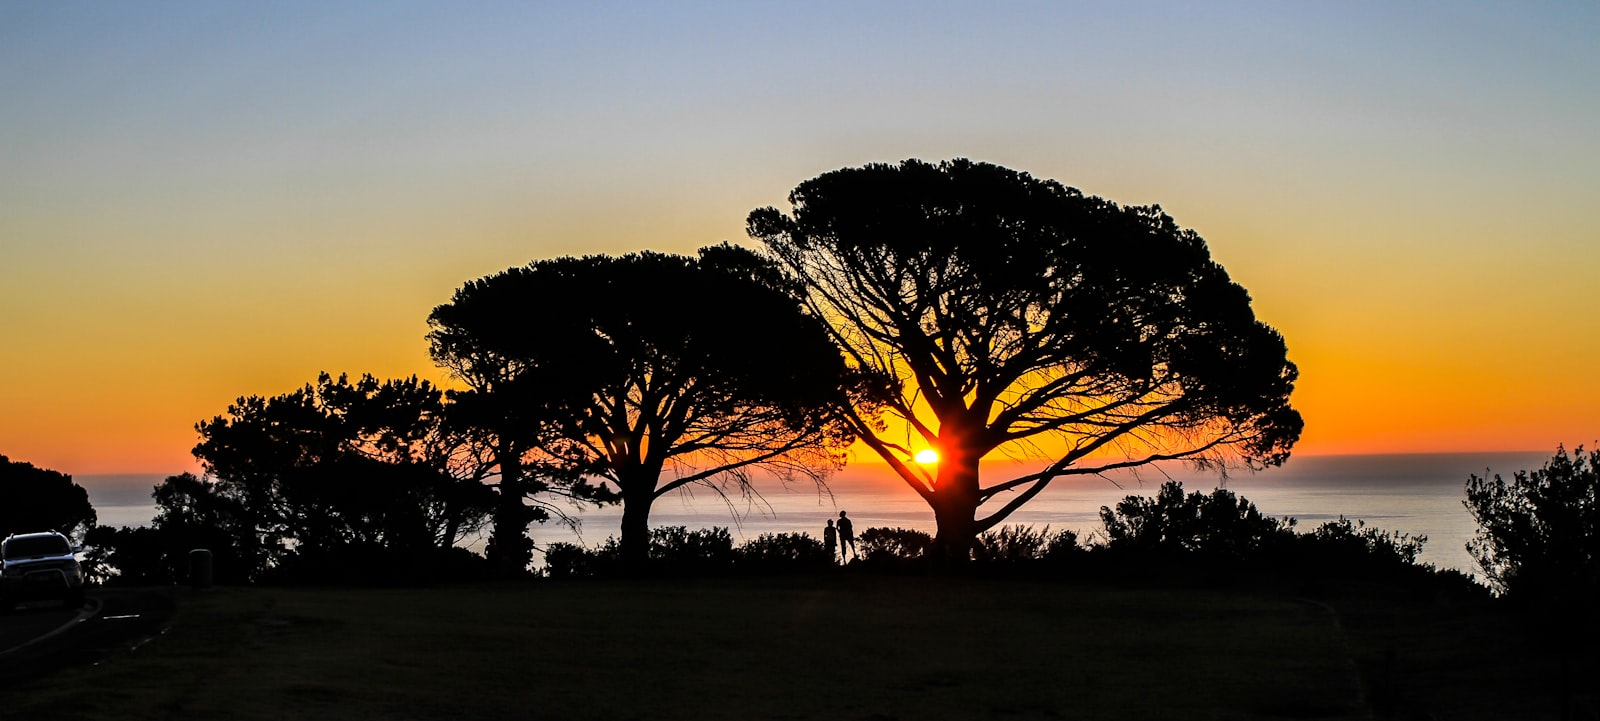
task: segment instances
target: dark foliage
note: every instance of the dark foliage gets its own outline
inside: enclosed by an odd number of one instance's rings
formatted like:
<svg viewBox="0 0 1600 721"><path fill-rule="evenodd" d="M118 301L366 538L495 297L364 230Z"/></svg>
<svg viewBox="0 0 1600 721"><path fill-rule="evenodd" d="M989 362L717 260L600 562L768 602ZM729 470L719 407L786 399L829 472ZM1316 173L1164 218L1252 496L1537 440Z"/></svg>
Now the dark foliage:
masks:
<svg viewBox="0 0 1600 721"><path fill-rule="evenodd" d="M858 534L857 541L862 561L870 565L888 566L905 566L922 561L933 547L934 538L925 532L905 528L871 527Z"/></svg>
<svg viewBox="0 0 1600 721"><path fill-rule="evenodd" d="M247 506L239 489L186 473L166 478L152 493L158 509L152 528L159 534L173 581L187 582L189 570L188 552L201 547L213 553L213 574L215 582L225 584L244 583L260 574L265 568L269 555L253 523L255 515Z"/></svg>
<svg viewBox="0 0 1600 721"><path fill-rule="evenodd" d="M1184 494L1182 484L1173 480L1162 485L1155 497L1129 495L1114 508L1102 507L1100 513L1110 551L1171 556L1188 553L1237 559L1252 555L1264 548L1291 540L1293 522L1263 516L1253 504L1225 489L1217 488L1209 495L1198 492Z"/></svg>
<svg viewBox="0 0 1600 721"><path fill-rule="evenodd" d="M690 531L685 526L651 529L648 572L653 575L690 576L724 575L731 573L763 574L816 572L835 568L835 561L824 548L821 541L805 533L763 534L737 547L733 546L729 530L719 527ZM545 575L552 578L584 578L617 576L625 571L619 542L613 537L593 551L570 543L550 543L545 550Z"/></svg>
<svg viewBox="0 0 1600 721"><path fill-rule="evenodd" d="M850 437L837 422L846 369L820 322L803 312L797 289L775 265L746 250L726 245L701 249L698 258L652 253L543 260L467 283L429 317L433 358L472 388L458 396L463 407L484 408L475 421L508 447L497 454L504 485L507 466L553 468L555 478L600 480L623 501L620 549L630 564L642 564L649 555L648 515L655 498L693 483L718 492L753 493L751 472L758 468L783 478L818 481L839 464ZM522 535L516 522L503 532L497 520L496 535Z"/></svg>
<svg viewBox="0 0 1600 721"><path fill-rule="evenodd" d="M672 526L651 529L649 550L650 570L663 575L706 575L726 572L732 565L735 556L731 534L727 528L716 527L691 531L683 526ZM608 539L605 552L627 561L619 541Z"/></svg>
<svg viewBox="0 0 1600 721"><path fill-rule="evenodd" d="M1541 469L1516 472L1509 482L1498 475L1491 479L1471 475L1466 487L1466 506L1478 524L1477 534L1468 547L1486 576L1507 596L1541 604L1572 608L1600 609L1600 450L1587 452L1580 446L1571 456L1562 447Z"/></svg>
<svg viewBox="0 0 1600 721"><path fill-rule="evenodd" d="M1479 526L1468 548L1490 581L1542 640L1549 657L1561 660L1554 685L1558 689L1565 718L1580 718L1578 709L1586 705L1591 716L1595 708L1594 684L1595 650L1600 644L1600 450L1586 452L1581 445L1570 456L1562 446L1540 469L1516 472L1509 482L1497 475L1492 478L1470 476L1464 503ZM1579 697L1588 697L1588 704L1579 703Z"/></svg>
<svg viewBox="0 0 1600 721"><path fill-rule="evenodd" d="M52 470L35 467L30 463L12 460L0 454L0 538L19 533L54 531L79 539L95 524L97 517L85 490L73 482L71 476Z"/></svg>
<svg viewBox="0 0 1600 721"><path fill-rule="evenodd" d="M975 541L972 553L974 563L981 566L1011 566L1032 564L1038 562L1054 565L1065 563L1088 552L1080 543L1076 533L1070 530L1051 533L1048 525L1039 530L1031 526L1009 525L981 535Z"/></svg>
<svg viewBox="0 0 1600 721"><path fill-rule="evenodd" d="M736 555L729 529L718 527L691 531L681 525L649 530L648 561L642 570L625 562L621 545L615 536L609 537L599 548L591 550L567 543L551 543L546 550L546 575L555 578L607 577L645 572L651 575L670 576L692 576L723 575L732 571Z"/></svg>
<svg viewBox="0 0 1600 721"><path fill-rule="evenodd" d="M1442 572L1417 561L1428 538L1373 527L1341 517L1305 533L1296 533L1296 520L1265 517L1251 502L1224 489L1184 494L1181 483L1169 482L1153 498L1129 495L1114 508L1101 508L1105 544L1089 548L1089 562L1078 569L1118 578L1159 577L1172 581L1192 580L1209 583L1275 578L1292 580L1308 589L1329 589L1348 581L1400 582L1459 592L1474 585L1458 572Z"/></svg>
<svg viewBox="0 0 1600 721"><path fill-rule="evenodd" d="M612 559L600 558L597 552L572 543L556 542L547 545L544 551L545 566L544 573L547 577L560 579L573 578L586 578L606 576L612 572Z"/></svg>
<svg viewBox="0 0 1600 721"><path fill-rule="evenodd" d="M1427 535L1413 536L1396 530L1390 531L1368 526L1361 520L1352 521L1341 516L1337 521L1326 522L1309 533L1298 536L1298 553L1307 560L1349 571L1364 568L1371 570L1415 566L1427 540Z"/></svg>
<svg viewBox="0 0 1600 721"><path fill-rule="evenodd" d="M97 526L88 530L84 537L83 568L89 580L97 584L141 586L163 585L173 583L176 576L168 564L166 549L156 529L145 527L119 529L107 526Z"/></svg>
<svg viewBox="0 0 1600 721"><path fill-rule="evenodd" d="M296 557L295 568L318 568L304 558L343 554L357 556L382 548L385 554L405 557L425 555L428 549L447 549L483 525L492 499L476 439L445 426L441 391L415 378L381 381L366 375L356 382L323 374L316 384L282 396L241 398L222 416L197 424L201 439L194 452L216 480L206 481L184 476L169 478L155 493L163 514L154 525L170 530L173 543L192 542L218 546L220 567L225 558L247 568L249 578L261 578L267 569ZM285 578L289 571L278 571L273 577Z"/></svg>
<svg viewBox="0 0 1600 721"><path fill-rule="evenodd" d="M213 578L216 583L231 584L247 583L265 573L269 556L253 526L252 515L234 489L187 473L168 477L153 489L158 512L150 527L117 529L101 526L92 530L86 540L86 558L107 583L123 585L186 583L190 577L190 551L205 548L213 553Z"/></svg>
<svg viewBox="0 0 1600 721"><path fill-rule="evenodd" d="M805 533L778 533L774 534L763 534L735 549L736 568L742 572L763 573L815 571L834 568L837 564L834 555L827 550L822 541Z"/></svg>
<svg viewBox="0 0 1600 721"><path fill-rule="evenodd" d="M934 164L910 161L837 170L802 183L788 196L794 210L758 209L748 216L748 232L806 284L813 309L832 324L835 339L856 371L882 386L852 418L855 431L934 509L942 557L966 559L977 535L994 528L1058 477L1182 458L1201 465L1282 463L1303 426L1289 399L1297 373L1279 333L1255 319L1248 294L1211 258L1204 241L1155 207L1126 207L1006 168L963 160ZM1045 437L1067 450L1042 472L987 485L980 484L978 460L1003 447L1037 450ZM912 451L876 421L878 408L885 408L942 455L935 478L905 460ZM1101 461L1107 448L1124 448L1126 458Z"/></svg>

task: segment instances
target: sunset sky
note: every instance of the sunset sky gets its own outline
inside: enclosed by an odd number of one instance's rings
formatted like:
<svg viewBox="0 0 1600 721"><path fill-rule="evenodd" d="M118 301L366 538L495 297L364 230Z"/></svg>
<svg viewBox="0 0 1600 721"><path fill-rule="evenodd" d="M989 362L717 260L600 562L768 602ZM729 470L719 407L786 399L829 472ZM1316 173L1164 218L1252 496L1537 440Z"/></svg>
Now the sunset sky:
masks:
<svg viewBox="0 0 1600 721"><path fill-rule="evenodd" d="M1253 296L1257 315L1283 332L1303 376L1293 400L1308 422L1298 454L1554 449L1600 439L1600 4L1590 2L1090 3L455 3L3 2L0 19L0 454L73 474L193 471L194 425L242 395L286 393L324 371L438 377L426 355L426 315L462 282L540 257L649 249L682 253L725 240L743 243L746 213L784 200L797 183L843 165L966 157L1016 168L1127 204L1157 204L1207 239L1214 255Z"/></svg>

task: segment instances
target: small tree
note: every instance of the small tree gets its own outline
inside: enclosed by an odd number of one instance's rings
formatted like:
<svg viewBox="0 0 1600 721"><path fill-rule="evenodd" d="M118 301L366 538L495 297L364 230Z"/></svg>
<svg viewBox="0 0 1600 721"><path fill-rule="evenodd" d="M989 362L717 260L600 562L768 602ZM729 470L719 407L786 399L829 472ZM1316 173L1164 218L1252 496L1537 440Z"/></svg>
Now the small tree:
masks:
<svg viewBox="0 0 1600 721"><path fill-rule="evenodd" d="M1516 472L1509 483L1497 474L1493 478L1469 476L1464 503L1478 524L1477 534L1466 546L1492 584L1509 600L1519 605L1560 659L1559 684L1564 718L1574 718L1574 693L1594 678L1594 649L1600 635L1600 531L1600 450L1587 453L1581 445L1570 456L1563 447L1539 470Z"/></svg>
<svg viewBox="0 0 1600 721"><path fill-rule="evenodd" d="M1539 470L1516 472L1509 482L1497 474L1492 479L1471 475L1466 485L1464 504L1479 526L1476 535L1467 547L1490 582L1505 595L1577 606L1600 600L1600 450L1586 453L1581 445L1571 456L1562 448Z"/></svg>
<svg viewBox="0 0 1600 721"><path fill-rule="evenodd" d="M73 482L71 476L52 470L35 467L30 463L12 460L0 454L0 539L15 533L55 531L81 540L83 534L95 525L97 517L85 489Z"/></svg>

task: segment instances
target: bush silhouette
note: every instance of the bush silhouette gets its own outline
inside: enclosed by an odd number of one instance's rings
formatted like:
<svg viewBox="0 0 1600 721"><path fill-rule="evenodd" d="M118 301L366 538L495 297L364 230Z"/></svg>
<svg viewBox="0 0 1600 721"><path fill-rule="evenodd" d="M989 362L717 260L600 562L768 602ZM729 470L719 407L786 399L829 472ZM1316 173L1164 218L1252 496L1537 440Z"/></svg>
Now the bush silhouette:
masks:
<svg viewBox="0 0 1600 721"><path fill-rule="evenodd" d="M1085 552L1084 548L1079 545L1077 534L1069 529L1052 534L1048 525L1040 529L1023 525L1010 525L981 535L975 541L972 553L974 563L986 565L1017 565L1040 561L1061 562Z"/></svg>
<svg viewBox="0 0 1600 721"><path fill-rule="evenodd" d="M934 540L932 536L924 532L905 528L871 527L861 532L857 539L862 559L869 564L884 565L896 565L922 560L932 549Z"/></svg>
<svg viewBox="0 0 1600 721"><path fill-rule="evenodd" d="M761 572L775 572L813 570L832 567L836 562L820 540L805 533L778 533L774 534L762 534L736 549L736 567L742 571Z"/></svg>
<svg viewBox="0 0 1600 721"><path fill-rule="evenodd" d="M1509 482L1498 475L1490 479L1473 475L1467 483L1465 504L1480 527L1468 548L1489 580L1507 596L1568 609L1591 608L1600 600L1600 451L1585 452L1581 445L1571 456L1562 448L1538 470L1516 472Z"/></svg>
<svg viewBox="0 0 1600 721"><path fill-rule="evenodd" d="M1273 545L1285 543L1292 539L1293 521L1265 517L1251 502L1219 487L1208 495L1196 491L1185 496L1181 482L1172 481L1162 485L1154 499L1130 494L1113 508L1102 507L1100 513L1110 550L1169 556L1191 553L1228 558L1244 558Z"/></svg>

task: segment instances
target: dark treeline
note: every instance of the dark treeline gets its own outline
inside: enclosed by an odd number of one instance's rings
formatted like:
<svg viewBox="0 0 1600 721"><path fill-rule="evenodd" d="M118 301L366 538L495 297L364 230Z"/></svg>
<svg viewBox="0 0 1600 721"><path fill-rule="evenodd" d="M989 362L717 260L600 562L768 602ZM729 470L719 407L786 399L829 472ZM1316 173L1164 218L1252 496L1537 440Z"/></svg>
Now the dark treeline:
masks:
<svg viewBox="0 0 1600 721"><path fill-rule="evenodd" d="M85 489L73 482L70 476L56 471L36 467L30 463L12 460L0 454L0 538L19 533L53 531L78 538L98 521Z"/></svg>
<svg viewBox="0 0 1600 721"><path fill-rule="evenodd" d="M98 527L86 494L69 476L7 459L0 465L0 494L16 512L5 516L8 533L54 530L85 541L86 564L97 581L140 586L188 580L190 550L203 547L213 552L218 583L414 584L487 577L491 569L484 559L454 545L469 529L486 524L490 502L484 485L446 475L425 476L425 451L399 452L404 443L379 433L367 440L388 450L365 471L397 485L387 494L341 498L312 483L309 497L296 481L318 478L316 469L302 478L285 469L270 485L251 486L249 477L200 478L188 473L167 478L153 490L159 512L149 528ZM1458 571L1436 569L1418 560L1426 540L1341 518L1306 531L1292 519L1265 517L1251 502L1225 489L1186 493L1180 483L1168 482L1153 496L1129 495L1113 507L1100 508L1101 526L1083 539L1075 531L1007 525L978 535L969 552L966 571L1062 579L1204 584L1288 577L1313 586L1363 580L1426 586L1468 596L1490 591ZM1516 473L1512 479L1471 477L1464 502L1480 524L1470 547L1497 595L1564 638L1594 637L1600 576L1595 529L1600 518L1600 453L1561 450L1541 469ZM859 534L860 559L843 569L821 541L805 533L765 534L736 547L727 529L650 528L644 548L651 573L670 576L840 572L924 573L948 567L933 535L904 528L867 528ZM551 578L601 578L638 573L614 536L596 548L550 543L540 575ZM323 377L321 383L252 407L263 409L292 398L301 410L321 408L317 398L333 389L366 388L374 395L388 384ZM300 514L324 516L302 531L288 523ZM227 424L206 424L220 439L223 426L243 433L236 417ZM347 449L328 453L367 453L350 433ZM446 491L457 485L471 490L458 499ZM288 424L277 431L291 434L304 429ZM430 432L408 437L440 440ZM427 388L410 381L400 387Z"/></svg>
<svg viewBox="0 0 1600 721"><path fill-rule="evenodd" d="M187 474L167 478L153 492L159 511L150 528L99 529L88 539L92 546L109 548L107 562L130 578L156 580L184 574L189 550L206 547L214 552L218 581L398 579L430 576L440 564L471 562L470 553L456 547L484 526L494 495L485 482L490 470L481 436L446 422L444 394L428 382L412 378L382 381L368 375L356 380L324 374L313 384L281 396L241 398L222 415L196 425L201 439L194 452L209 474L204 479Z"/></svg>
<svg viewBox="0 0 1600 721"><path fill-rule="evenodd" d="M1154 497L1129 495L1115 506L1100 508L1101 526L1084 539L1076 531L1008 525L980 534L969 551L967 572L1078 580L1215 581L1258 576L1291 576L1307 581L1326 582L1331 579L1418 580L1436 576L1437 582L1467 593L1486 591L1461 572L1437 570L1417 560L1427 539L1371 527L1343 518L1300 533L1295 520L1266 517L1251 502L1225 489L1185 493L1180 482L1166 482ZM837 561L817 539L805 533L766 534L737 547L725 528L693 531L674 527L652 530L648 552L659 568L672 575L813 572L837 568ZM922 573L941 568L940 550L933 535L913 529L874 527L859 533L860 561L849 566L861 572ZM553 579L618 576L624 571L614 537L594 550L568 544L550 545L545 573Z"/></svg>

